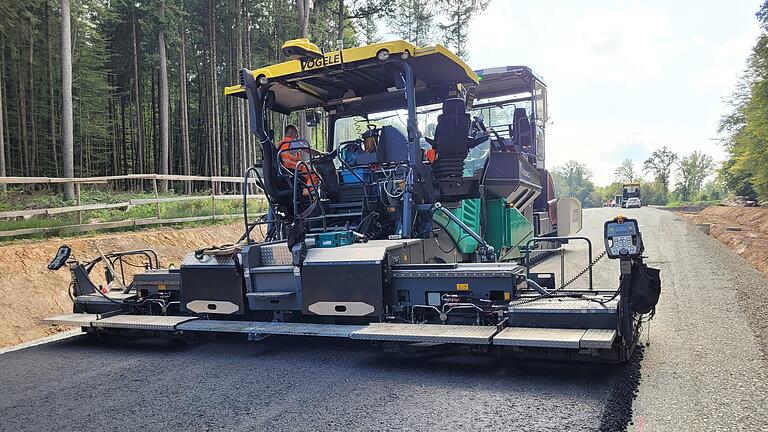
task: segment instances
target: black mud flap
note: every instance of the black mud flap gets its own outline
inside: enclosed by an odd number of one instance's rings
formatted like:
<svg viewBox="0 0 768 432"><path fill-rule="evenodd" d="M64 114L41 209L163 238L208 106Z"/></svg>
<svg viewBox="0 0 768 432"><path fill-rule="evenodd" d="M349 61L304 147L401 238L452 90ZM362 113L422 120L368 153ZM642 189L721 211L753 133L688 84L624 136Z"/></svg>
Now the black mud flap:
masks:
<svg viewBox="0 0 768 432"><path fill-rule="evenodd" d="M630 308L633 312L641 314L646 314L653 311L659 299L661 288L660 270L648 267L643 263L635 262L632 267L632 279L633 283L630 298Z"/></svg>

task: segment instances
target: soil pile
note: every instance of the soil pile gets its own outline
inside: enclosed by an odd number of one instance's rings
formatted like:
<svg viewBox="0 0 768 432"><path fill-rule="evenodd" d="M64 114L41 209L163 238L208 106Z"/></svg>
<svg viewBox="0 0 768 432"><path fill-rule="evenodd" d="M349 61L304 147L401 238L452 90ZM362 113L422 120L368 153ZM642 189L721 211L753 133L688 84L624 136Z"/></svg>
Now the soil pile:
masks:
<svg viewBox="0 0 768 432"><path fill-rule="evenodd" d="M741 207L711 206L696 214L680 213L694 224L709 224L709 235L717 239L737 253L753 266L762 272L768 275L768 208L762 207Z"/></svg>
<svg viewBox="0 0 768 432"><path fill-rule="evenodd" d="M72 304L67 290L70 280L69 270L65 267L55 272L47 270L47 265L61 244L68 244L72 249L73 256L82 261L87 261L97 256L97 246L105 253L121 250L142 249L154 249L159 255L161 268L173 263L178 267L182 257L195 249L235 242L242 233L242 225L238 223L182 229L162 228L136 232L100 234L95 236L63 239L57 238L35 241L21 242L0 246L0 348L36 339L67 328L49 326L39 323L41 319L48 316L72 312ZM102 274L102 266L97 266L91 274Z"/></svg>

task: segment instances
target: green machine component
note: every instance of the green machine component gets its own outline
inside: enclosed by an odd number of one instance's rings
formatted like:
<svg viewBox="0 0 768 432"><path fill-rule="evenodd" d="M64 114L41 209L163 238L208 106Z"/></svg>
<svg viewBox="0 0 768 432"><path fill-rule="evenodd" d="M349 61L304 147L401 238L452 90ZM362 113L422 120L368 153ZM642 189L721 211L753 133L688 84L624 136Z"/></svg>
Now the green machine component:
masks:
<svg viewBox="0 0 768 432"><path fill-rule="evenodd" d="M511 207L504 199L486 200L486 225L484 233L484 239L498 251L500 251L500 257L506 260L520 258L521 254L519 250L519 246L524 246L527 240L533 237L533 227L530 221L523 216L517 208Z"/></svg>
<svg viewBox="0 0 768 432"><path fill-rule="evenodd" d="M478 246L478 242L466 233L462 228L448 220L446 216L439 212L433 213L433 220L446 231L457 246L458 252L467 254L474 252ZM478 197L477 199L468 199L462 200L458 208L450 210L455 216L476 233L480 233L481 202Z"/></svg>
<svg viewBox="0 0 768 432"><path fill-rule="evenodd" d="M485 204L486 226L481 232L481 199L468 199L462 201L459 207L450 211L476 233L482 233L483 237L506 260L520 258L519 246L524 246L526 241L533 237L533 225L516 208L512 207L503 199L487 200ZM455 223L451 223L443 214L436 212L433 216L433 220L445 229L461 253L472 253L477 249L478 243Z"/></svg>
<svg viewBox="0 0 768 432"><path fill-rule="evenodd" d="M348 245L352 244L354 241L353 235L351 231L338 231L334 232L330 232L318 234L316 238L316 247L326 248L330 248Z"/></svg>

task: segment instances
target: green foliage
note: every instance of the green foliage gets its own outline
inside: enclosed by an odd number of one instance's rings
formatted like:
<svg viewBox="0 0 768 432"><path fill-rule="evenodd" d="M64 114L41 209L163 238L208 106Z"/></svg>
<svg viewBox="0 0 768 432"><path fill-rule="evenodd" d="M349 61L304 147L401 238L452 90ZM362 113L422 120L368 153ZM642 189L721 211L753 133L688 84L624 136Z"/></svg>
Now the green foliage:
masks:
<svg viewBox="0 0 768 432"><path fill-rule="evenodd" d="M635 182L639 180L639 173L635 171L634 162L630 159L624 159L620 165L620 166L616 168L614 172L615 178L617 182L626 183L630 183Z"/></svg>
<svg viewBox="0 0 768 432"><path fill-rule="evenodd" d="M595 189L595 185L591 182L592 174L590 169L585 165L574 160L570 160L563 165L555 168L549 173L552 175L556 191L556 196L561 197L563 196L577 198L585 208L602 206L603 200L599 193Z"/></svg>
<svg viewBox="0 0 768 432"><path fill-rule="evenodd" d="M468 38L468 32L469 24L472 18L484 10L489 4L491 0L438 0L438 6L443 9L446 20L438 25L443 33L443 38L446 45L452 48L459 57L466 60L470 54L466 51L466 45Z"/></svg>
<svg viewBox="0 0 768 432"><path fill-rule="evenodd" d="M0 211L24 210L67 206L75 203L63 201L60 194L49 191L34 191L21 188L16 188L0 195ZM124 208L82 211L83 223L111 222L135 219L153 219L157 217L157 204L141 204ZM0 220L0 231L28 228L50 228L71 225L77 225L79 221L77 213L65 213L51 216L37 216L26 219ZM163 219L170 219L212 215L211 199L197 199L195 200L160 203L160 214ZM96 187L97 188L83 188L81 192L81 204L107 204L129 202L133 199L153 199L156 195L145 193L116 192ZM242 215L242 200L238 199L216 200L216 215ZM253 215L266 211L266 205L262 200L250 199L248 203L249 213ZM175 196L171 193L160 194L160 198L167 198Z"/></svg>
<svg viewBox="0 0 768 432"><path fill-rule="evenodd" d="M696 197L696 200L703 201L715 201L719 202L726 198L727 190L724 184L720 178L714 178L716 179L711 179L705 182Z"/></svg>
<svg viewBox="0 0 768 432"><path fill-rule="evenodd" d="M676 187L676 194L680 197L682 201L688 201L695 197L701 190L705 178L711 174L714 168L714 163L712 157L695 150L693 153L680 159L679 164L679 178Z"/></svg>
<svg viewBox="0 0 768 432"><path fill-rule="evenodd" d="M679 159L678 155L665 146L660 149L655 150L649 158L644 162L643 167L644 172L649 173L653 176L655 183L660 186L665 200L669 190L669 186L671 170L673 166Z"/></svg>
<svg viewBox="0 0 768 432"><path fill-rule="evenodd" d="M399 12L390 16L390 20L394 33L404 40L411 42L418 46L426 45L432 43L434 22L437 14L436 6L432 0L396 0L396 8Z"/></svg>
<svg viewBox="0 0 768 432"><path fill-rule="evenodd" d="M752 198L768 199L768 135L768 33L768 1L765 1L757 14L763 31L758 37L748 61L748 66L732 98L732 111L721 119L720 132L726 135L724 141L729 154L729 160L724 164L719 173L721 180L734 193Z"/></svg>

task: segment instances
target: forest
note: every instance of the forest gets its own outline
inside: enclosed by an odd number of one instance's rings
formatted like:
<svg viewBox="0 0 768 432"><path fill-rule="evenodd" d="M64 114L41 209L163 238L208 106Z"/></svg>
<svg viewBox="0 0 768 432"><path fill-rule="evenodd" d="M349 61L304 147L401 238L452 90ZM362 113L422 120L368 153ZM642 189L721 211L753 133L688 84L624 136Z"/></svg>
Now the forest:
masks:
<svg viewBox="0 0 768 432"><path fill-rule="evenodd" d="M466 58L467 26L472 17L487 6L489 0L164 0L138 1L116 0L19 0L0 3L0 176L78 177L148 173L217 176L238 176L259 157L257 145L247 129L245 107L242 101L223 97L223 87L236 81L236 73L240 67L255 68L281 60L280 46L284 41L299 37L308 37L325 51L377 42L383 30L416 44L443 43ZM65 187L65 197L72 199L72 192Z"/></svg>
<svg viewBox="0 0 768 432"><path fill-rule="evenodd" d="M729 157L723 164L719 171L719 176L728 188L736 194L758 199L762 201L768 201L768 24L768 1L765 1L756 15L762 30L753 47L752 52L747 61L747 66L730 101L732 111L722 118L720 129Z"/></svg>

